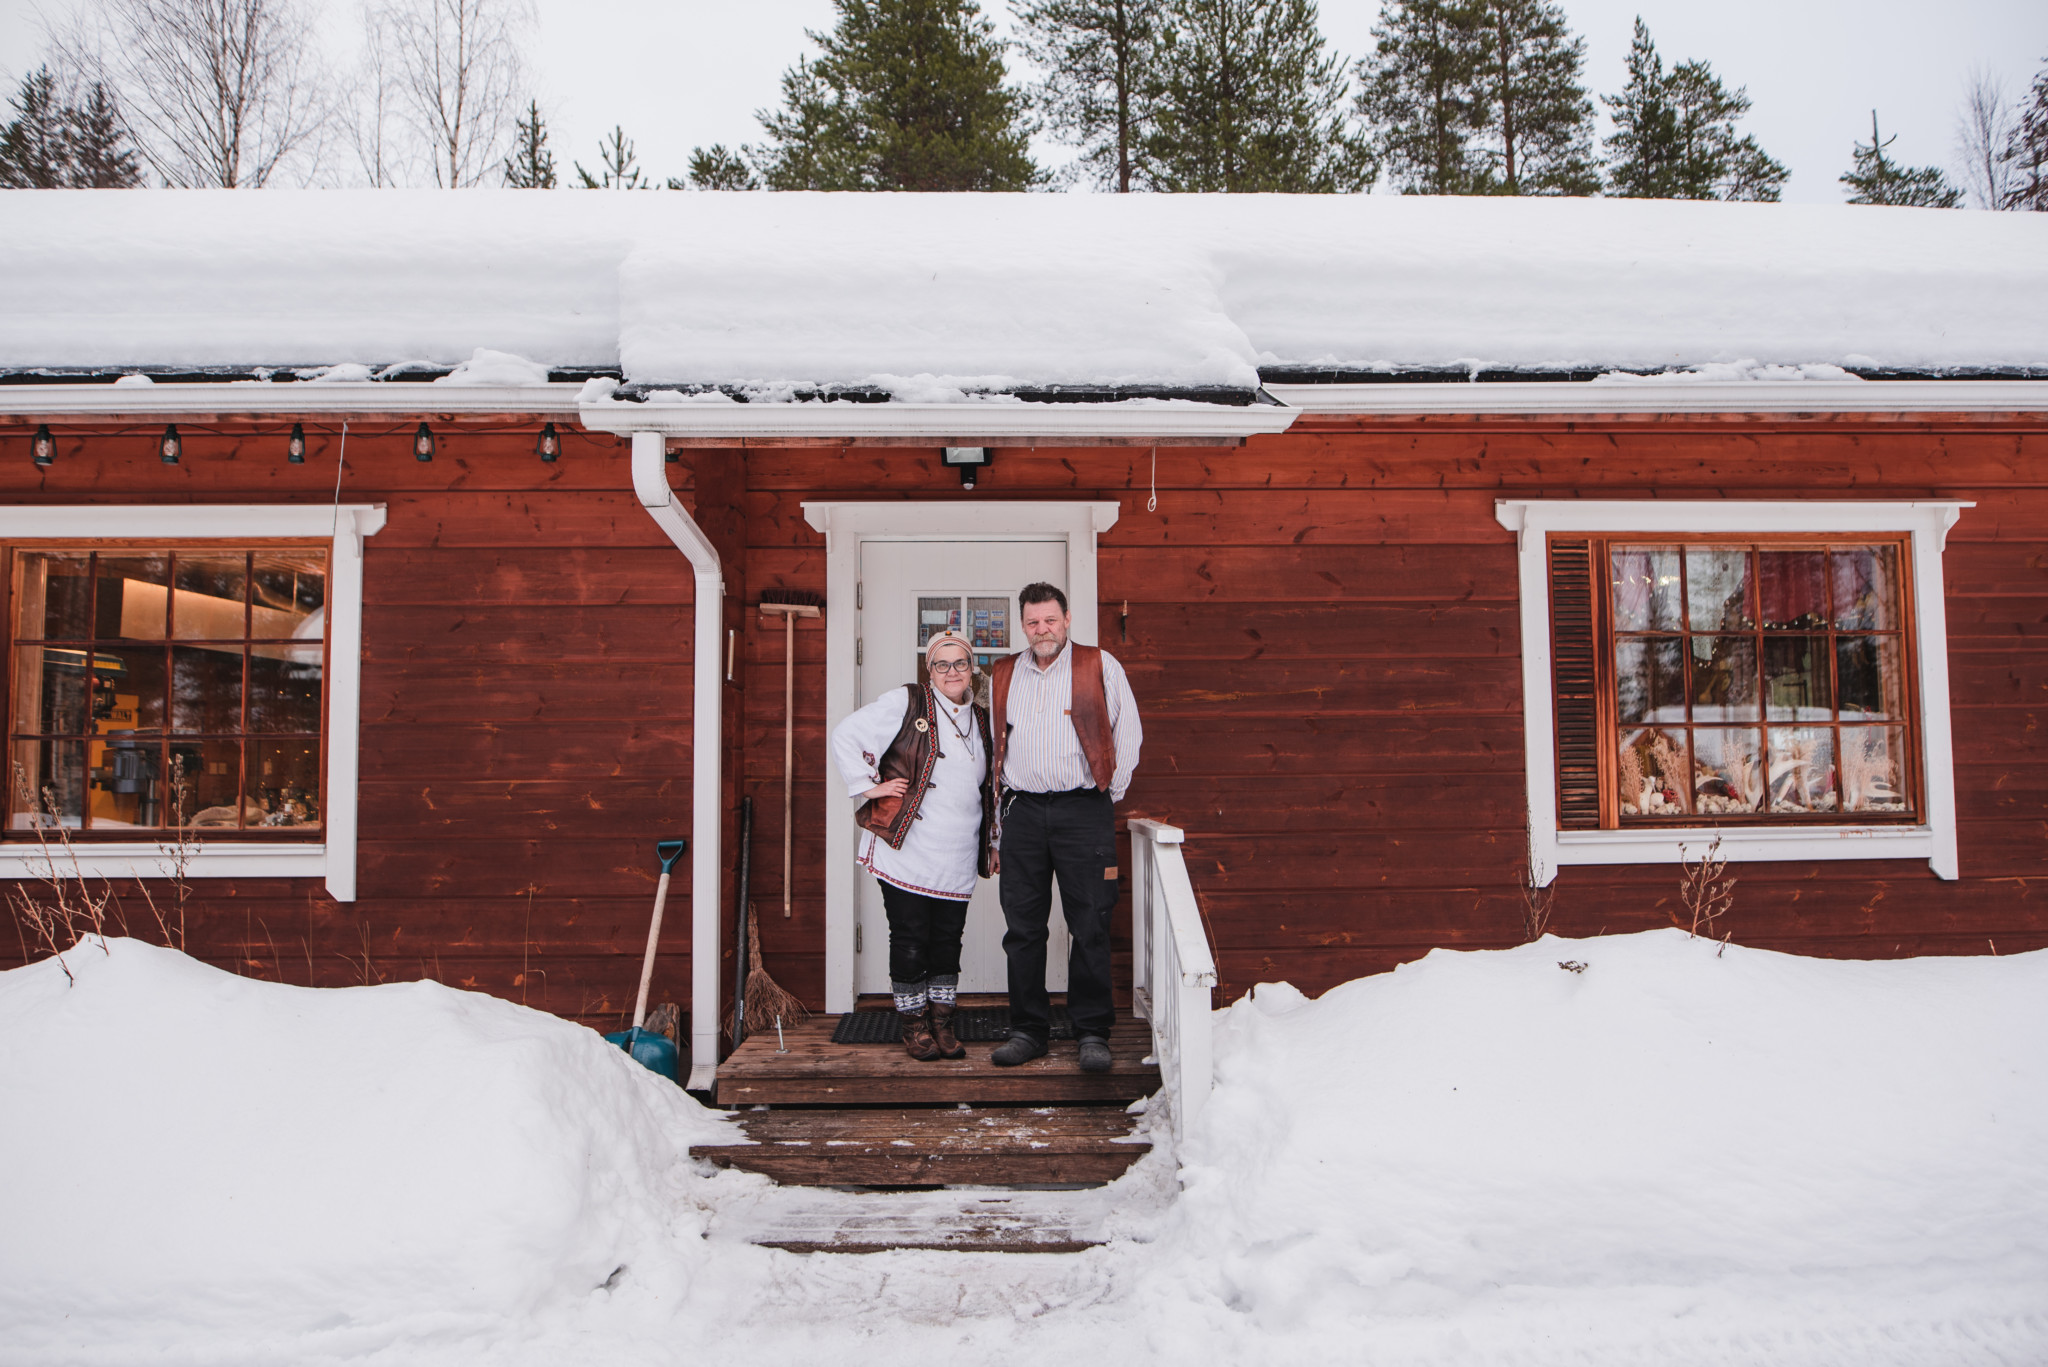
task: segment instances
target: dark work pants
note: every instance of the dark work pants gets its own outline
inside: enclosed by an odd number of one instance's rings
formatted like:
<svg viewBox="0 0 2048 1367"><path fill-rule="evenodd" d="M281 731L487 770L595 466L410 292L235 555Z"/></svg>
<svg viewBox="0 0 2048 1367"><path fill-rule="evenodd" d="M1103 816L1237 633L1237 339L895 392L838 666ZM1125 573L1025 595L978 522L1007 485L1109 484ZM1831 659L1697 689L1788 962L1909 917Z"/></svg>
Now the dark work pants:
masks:
<svg viewBox="0 0 2048 1367"><path fill-rule="evenodd" d="M945 899L909 891L878 879L890 930L889 953L891 981L898 984L920 984L935 976L959 975L962 940L969 901Z"/></svg>
<svg viewBox="0 0 2048 1367"><path fill-rule="evenodd" d="M1007 925L1003 946L1007 957L1011 1027L1045 1042L1050 1034L1050 1004L1045 975L1053 879L1057 879L1070 937L1067 1003L1078 1035L1109 1036L1113 1018L1109 925L1119 886L1111 871L1116 862L1112 800L1105 791L1084 789L1052 794L1006 793L1001 844L1000 898Z"/></svg>

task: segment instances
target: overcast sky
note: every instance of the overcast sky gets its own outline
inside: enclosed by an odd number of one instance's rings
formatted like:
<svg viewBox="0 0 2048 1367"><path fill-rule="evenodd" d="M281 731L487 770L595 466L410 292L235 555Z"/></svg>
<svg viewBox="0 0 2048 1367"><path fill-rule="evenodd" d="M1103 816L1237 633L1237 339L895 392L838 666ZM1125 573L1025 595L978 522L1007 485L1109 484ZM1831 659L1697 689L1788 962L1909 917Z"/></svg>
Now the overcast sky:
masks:
<svg viewBox="0 0 2048 1367"><path fill-rule="evenodd" d="M2015 100L2048 56L2048 0L1563 0L1572 24L1588 41L1587 83L1596 95L1620 90L1633 17L1643 15L1668 65L1691 56L1708 60L1728 84L1746 86L1755 106L1746 126L1791 172L1786 201L1832 203L1844 197L1837 181L1876 107L1896 156L1913 164L1952 163L1957 105L1968 70L1980 64L2005 77ZM682 174L693 145L759 139L754 111L775 102L779 73L809 47L803 30L830 27L831 0L535 0L537 23L527 51L561 169L575 158L595 167L597 140L618 122L636 142L642 167L657 178ZM10 89L43 49L40 15L62 17L76 0L0 0L0 69ZM1351 58L1370 50L1377 0L1323 0L1322 25L1334 48ZM318 4L336 62L351 58L361 11L355 0L323 0ZM1006 0L983 0L988 11L1007 28ZM1045 146L1042 159L1058 158L1059 148Z"/></svg>

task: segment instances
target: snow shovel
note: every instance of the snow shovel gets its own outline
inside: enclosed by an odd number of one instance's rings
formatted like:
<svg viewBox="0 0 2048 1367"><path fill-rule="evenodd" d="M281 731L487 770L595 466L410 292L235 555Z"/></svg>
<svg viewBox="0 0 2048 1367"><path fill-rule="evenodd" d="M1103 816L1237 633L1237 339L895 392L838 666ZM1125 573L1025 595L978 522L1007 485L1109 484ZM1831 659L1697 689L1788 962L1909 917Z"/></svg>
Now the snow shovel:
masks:
<svg viewBox="0 0 2048 1367"><path fill-rule="evenodd" d="M673 865L688 848L685 840L657 841L656 852L661 868L639 983L632 1026L629 1030L607 1034L605 1040L619 1046L642 1065L672 1081L678 1080L678 1052L675 1044L662 1034L644 1029L647 1005L660 931Z"/></svg>

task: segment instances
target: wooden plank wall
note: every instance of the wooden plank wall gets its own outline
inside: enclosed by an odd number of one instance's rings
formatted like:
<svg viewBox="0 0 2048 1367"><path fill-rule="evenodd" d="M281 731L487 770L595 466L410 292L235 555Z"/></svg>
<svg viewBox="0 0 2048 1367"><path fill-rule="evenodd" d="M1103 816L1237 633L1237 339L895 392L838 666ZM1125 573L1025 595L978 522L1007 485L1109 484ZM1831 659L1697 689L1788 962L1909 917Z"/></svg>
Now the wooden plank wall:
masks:
<svg viewBox="0 0 2048 1367"><path fill-rule="evenodd" d="M186 940L193 954L251 976L322 986L435 978L614 1028L631 1008L657 869L652 842L689 831L692 582L687 564L633 499L625 442L565 430L559 463L538 460L533 425L436 422L440 446L432 464L417 463L408 445L412 424L351 425L341 499L388 504L388 526L366 542L358 901L337 905L316 880L195 880ZM329 502L335 497L339 430L310 424L307 464L285 463L284 424L279 429L211 431L182 423L183 463L161 465L150 429L63 434L56 465L37 471L24 433L0 435L0 497L10 502ZM688 860L679 866L655 987L656 999L687 999ZM159 938L132 887L120 899L135 933ZM0 964L20 958L18 936L0 933Z"/></svg>
<svg viewBox="0 0 2048 1367"><path fill-rule="evenodd" d="M2042 426L1891 421L1618 421L1610 423L1309 421L1240 450L1160 449L1154 512L1152 453L1122 448L1003 450L971 494L927 450L865 448L758 449L746 453L748 569L754 583L825 591L822 539L802 521L801 502L820 498L1118 499L1122 516L1100 542L1101 641L1128 666L1146 721L1146 755L1123 811L1185 826L1189 867L1217 948L1224 1000L1261 980L1285 978L1311 992L1418 957L1434 946L1505 946L1521 939L1524 799L1515 552L1492 510L1496 497L1966 498L1978 501L1953 534L1946 559L1965 880L1942 884L1922 865L1890 862L1743 865L1730 925L1739 942L1841 957L2006 951L2048 946L2048 746L2037 727L2048 696L2048 433ZM822 995L823 632L799 633L796 920L765 924L771 970L811 1000ZM1559 877L1553 928L1575 936L1670 925L1677 868L1566 869ZM779 899L779 873L761 853L779 848L781 637L750 632L745 785L761 805L756 888ZM1119 980L1128 943L1127 909L1118 924Z"/></svg>

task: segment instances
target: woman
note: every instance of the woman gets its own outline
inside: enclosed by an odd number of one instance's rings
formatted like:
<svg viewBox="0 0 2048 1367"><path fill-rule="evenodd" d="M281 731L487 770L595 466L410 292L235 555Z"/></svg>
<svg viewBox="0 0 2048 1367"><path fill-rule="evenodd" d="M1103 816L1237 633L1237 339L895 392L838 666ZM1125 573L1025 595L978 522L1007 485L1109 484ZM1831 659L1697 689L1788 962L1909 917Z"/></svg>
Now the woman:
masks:
<svg viewBox="0 0 2048 1367"><path fill-rule="evenodd" d="M966 1056L953 1030L965 917L978 876L987 876L993 808L988 711L974 701L975 662L968 640L948 631L931 637L925 655L931 683L889 691L842 722L832 736L834 758L852 797L863 800L855 819L862 828L857 858L880 882L889 927L892 988L906 1051L919 1061Z"/></svg>

